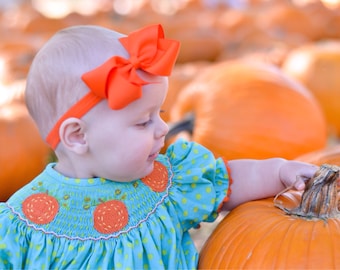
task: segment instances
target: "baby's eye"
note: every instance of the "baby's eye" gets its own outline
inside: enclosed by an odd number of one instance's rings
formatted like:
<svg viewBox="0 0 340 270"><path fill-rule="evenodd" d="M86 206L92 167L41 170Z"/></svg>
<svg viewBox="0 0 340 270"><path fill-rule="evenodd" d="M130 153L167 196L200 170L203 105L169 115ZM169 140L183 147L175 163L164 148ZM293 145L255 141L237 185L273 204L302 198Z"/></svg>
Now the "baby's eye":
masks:
<svg viewBox="0 0 340 270"><path fill-rule="evenodd" d="M140 127L145 127L153 121L150 119L144 122L138 123L137 126Z"/></svg>

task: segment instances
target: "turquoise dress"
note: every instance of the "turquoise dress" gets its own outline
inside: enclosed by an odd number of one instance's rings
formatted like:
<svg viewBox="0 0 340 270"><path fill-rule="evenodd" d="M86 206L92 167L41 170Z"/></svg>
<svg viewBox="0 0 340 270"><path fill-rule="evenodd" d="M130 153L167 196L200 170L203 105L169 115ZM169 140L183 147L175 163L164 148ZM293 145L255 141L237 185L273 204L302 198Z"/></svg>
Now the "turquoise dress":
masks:
<svg viewBox="0 0 340 270"><path fill-rule="evenodd" d="M164 155L159 155L155 162L154 171L146 177L126 183L122 183L99 178L82 179L65 177L53 169L54 163L47 165L46 169L30 183L18 191L5 203L0 203L0 269L196 269L199 255L187 230L197 226L203 221L211 222L216 219L220 205L228 197L229 183L228 171L222 159L215 159L212 153L196 143L178 141L168 149Z"/></svg>

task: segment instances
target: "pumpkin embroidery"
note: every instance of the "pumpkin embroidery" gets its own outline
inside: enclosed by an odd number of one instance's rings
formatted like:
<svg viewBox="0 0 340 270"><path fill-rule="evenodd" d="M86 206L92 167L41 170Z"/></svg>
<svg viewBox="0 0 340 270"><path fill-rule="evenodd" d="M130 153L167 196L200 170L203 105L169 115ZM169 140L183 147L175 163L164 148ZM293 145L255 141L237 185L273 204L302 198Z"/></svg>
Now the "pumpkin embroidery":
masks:
<svg viewBox="0 0 340 270"><path fill-rule="evenodd" d="M39 193L28 196L23 202L22 207L23 212L27 219L37 224L47 224L53 221L59 210L59 204L57 199L45 193Z"/></svg>
<svg viewBox="0 0 340 270"><path fill-rule="evenodd" d="M108 234L116 232L120 230L127 225L128 221L128 212L127 208L124 203L118 200L111 200L100 204L95 208L93 216L94 228L99 232L104 234Z"/></svg>
<svg viewBox="0 0 340 270"><path fill-rule="evenodd" d="M165 166L161 163L155 160L154 165L154 169L150 174L145 177L141 179L144 184L150 187L153 191L158 192L162 192L166 189L168 181L168 172Z"/></svg>

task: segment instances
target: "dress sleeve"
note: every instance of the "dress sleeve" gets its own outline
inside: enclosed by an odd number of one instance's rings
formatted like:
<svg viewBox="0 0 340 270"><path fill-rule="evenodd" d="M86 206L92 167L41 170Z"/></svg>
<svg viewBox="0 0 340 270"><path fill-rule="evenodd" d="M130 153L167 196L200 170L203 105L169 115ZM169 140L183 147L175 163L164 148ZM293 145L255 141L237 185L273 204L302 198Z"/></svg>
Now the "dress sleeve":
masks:
<svg viewBox="0 0 340 270"><path fill-rule="evenodd" d="M19 223L15 217L6 205L5 203L0 203L0 269L21 269L24 264L24 252L23 250L27 244L22 242L22 239L25 239L26 231L22 229Z"/></svg>
<svg viewBox="0 0 340 270"><path fill-rule="evenodd" d="M173 174L173 183L170 192L170 198L177 214L180 218L180 221L184 229L195 227L202 221L211 222L215 220L218 215L222 203L227 200L230 193L230 186L231 182L226 161L221 158L215 158L212 152L197 143L179 140L169 147L166 153L171 165L171 170Z"/></svg>

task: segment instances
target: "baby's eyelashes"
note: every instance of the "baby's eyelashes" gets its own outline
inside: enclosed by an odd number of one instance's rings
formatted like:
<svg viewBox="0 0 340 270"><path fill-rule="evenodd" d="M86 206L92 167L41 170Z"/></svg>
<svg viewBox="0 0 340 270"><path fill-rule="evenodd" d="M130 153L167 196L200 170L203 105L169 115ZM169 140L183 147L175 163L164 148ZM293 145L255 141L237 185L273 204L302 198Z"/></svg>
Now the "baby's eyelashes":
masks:
<svg viewBox="0 0 340 270"><path fill-rule="evenodd" d="M152 123L152 121L150 118L149 120L136 124L136 126L141 127L145 127L151 123Z"/></svg>

